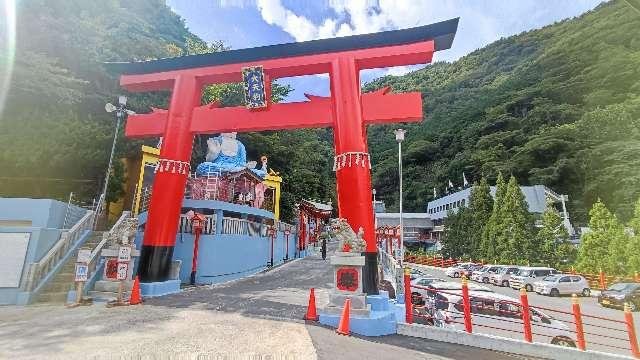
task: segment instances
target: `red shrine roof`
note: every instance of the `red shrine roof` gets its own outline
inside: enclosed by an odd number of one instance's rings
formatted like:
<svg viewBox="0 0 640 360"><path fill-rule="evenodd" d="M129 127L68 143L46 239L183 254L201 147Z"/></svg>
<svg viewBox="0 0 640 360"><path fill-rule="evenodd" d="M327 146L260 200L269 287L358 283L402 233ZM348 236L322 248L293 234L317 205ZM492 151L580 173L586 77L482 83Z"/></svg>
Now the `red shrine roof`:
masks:
<svg viewBox="0 0 640 360"><path fill-rule="evenodd" d="M300 209L308 213L321 218L330 218L333 208L330 204L325 204L308 200L303 199L299 205Z"/></svg>
<svg viewBox="0 0 640 360"><path fill-rule="evenodd" d="M108 69L121 74L145 74L202 67L241 63L291 57L313 55L329 53L409 44L431 40L435 43L433 51L445 50L450 48L456 33L459 19L455 18L449 20L413 28L350 36L282 44L196 55L192 55L147 61L129 62L111 62L105 63Z"/></svg>

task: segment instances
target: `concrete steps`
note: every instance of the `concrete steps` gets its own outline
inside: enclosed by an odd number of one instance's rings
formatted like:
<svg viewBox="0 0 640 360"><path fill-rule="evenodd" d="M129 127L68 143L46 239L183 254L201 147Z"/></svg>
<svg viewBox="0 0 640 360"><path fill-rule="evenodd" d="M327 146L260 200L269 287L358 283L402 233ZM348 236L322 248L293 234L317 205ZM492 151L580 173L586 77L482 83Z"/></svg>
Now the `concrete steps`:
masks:
<svg viewBox="0 0 640 360"><path fill-rule="evenodd" d="M66 303L68 291L75 289L75 284L74 280L75 274L75 264L77 257L77 249L69 258L67 262L62 267L58 273L47 283L37 296L34 302L39 303ZM85 248L95 248L102 239L103 232L99 231L93 231L88 240L80 247Z"/></svg>

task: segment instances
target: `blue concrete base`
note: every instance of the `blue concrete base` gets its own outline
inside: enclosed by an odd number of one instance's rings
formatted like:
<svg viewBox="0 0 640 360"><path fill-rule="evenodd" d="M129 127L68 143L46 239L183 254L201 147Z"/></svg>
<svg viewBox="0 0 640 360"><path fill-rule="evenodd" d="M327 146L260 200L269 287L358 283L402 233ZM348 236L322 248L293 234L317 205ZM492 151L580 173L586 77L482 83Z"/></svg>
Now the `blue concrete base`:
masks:
<svg viewBox="0 0 640 360"><path fill-rule="evenodd" d="M393 334L397 333L397 310L395 302L389 299L387 292L381 291L379 295L366 295L366 303L371 305L371 311L369 317L350 316L350 331L360 335L369 336L380 336ZM340 315L323 314L319 313L319 322L322 324L337 327L340 319Z"/></svg>
<svg viewBox="0 0 640 360"><path fill-rule="evenodd" d="M162 282L140 283L140 290L142 297L153 297L167 295L177 293L181 291L180 286L180 280L169 280Z"/></svg>

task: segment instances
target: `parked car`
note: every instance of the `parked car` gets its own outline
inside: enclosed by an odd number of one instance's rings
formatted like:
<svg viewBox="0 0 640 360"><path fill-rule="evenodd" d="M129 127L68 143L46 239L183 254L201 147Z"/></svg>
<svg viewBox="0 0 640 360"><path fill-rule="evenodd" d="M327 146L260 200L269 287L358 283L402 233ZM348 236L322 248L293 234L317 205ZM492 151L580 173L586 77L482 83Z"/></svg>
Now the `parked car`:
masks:
<svg viewBox="0 0 640 360"><path fill-rule="evenodd" d="M410 271L410 279L413 280L421 277L430 276L422 270L415 268L411 268Z"/></svg>
<svg viewBox="0 0 640 360"><path fill-rule="evenodd" d="M495 285L505 287L509 287L509 280L511 276L518 273L520 267L514 266L507 266L502 268L501 268L495 273L490 275L489 282Z"/></svg>
<svg viewBox="0 0 640 360"><path fill-rule="evenodd" d="M510 287L514 289L519 289L524 287L527 292L533 291L533 284L538 281L550 275L558 274L560 272L552 268L544 267L522 267L517 274L511 276L509 283Z"/></svg>
<svg viewBox="0 0 640 360"><path fill-rule="evenodd" d="M465 269L464 274L467 278L471 278L473 271L475 271L483 267L483 265L481 264L472 264Z"/></svg>
<svg viewBox="0 0 640 360"><path fill-rule="evenodd" d="M632 311L640 311L640 283L616 283L611 285L598 296L598 303L605 307L624 308L624 303L628 303Z"/></svg>
<svg viewBox="0 0 640 360"><path fill-rule="evenodd" d="M461 277L464 274L466 274L466 269L470 266L475 264L472 263L460 263L453 266L449 267L445 269L445 275L455 278Z"/></svg>
<svg viewBox="0 0 640 360"><path fill-rule="evenodd" d="M412 287L412 303L419 305L424 304L425 299L430 296L437 296L439 291L450 292L461 292L462 288L462 284L458 282L450 282L435 278L429 278L421 282L419 278L415 282L412 282L412 286L416 285L420 285L420 287ZM482 292L492 292L493 290L484 286L473 284L468 284L469 291ZM425 283L430 282L428 285L421 285Z"/></svg>
<svg viewBox="0 0 640 360"><path fill-rule="evenodd" d="M486 265L478 270L473 272L471 279L475 281L485 283L489 283L490 277L493 273L494 274L502 268L507 265Z"/></svg>
<svg viewBox="0 0 640 360"><path fill-rule="evenodd" d="M416 305L423 304L423 293L425 293L424 289L418 288L412 288L417 285L421 287L430 287L433 283L438 282L445 282L445 280L436 277L430 276L423 276L412 280L411 282L412 290L412 303Z"/></svg>
<svg viewBox="0 0 640 360"><path fill-rule="evenodd" d="M474 332L478 332L510 338L521 339L523 327L521 309L517 299L496 293L469 291L474 328ZM436 326L464 331L464 317L461 291L457 292L431 294L425 301L425 305L422 311L432 318L432 323ZM556 345L571 347L576 347L572 331L563 323L537 309L530 308L531 323L534 334L543 332L544 336L535 337L538 342L544 340Z"/></svg>
<svg viewBox="0 0 640 360"><path fill-rule="evenodd" d="M534 291L539 294L545 295L556 296L563 294L579 294L586 297L590 296L590 289L588 281L583 276L567 274L557 274L555 275L551 275L544 278L540 281L534 283Z"/></svg>

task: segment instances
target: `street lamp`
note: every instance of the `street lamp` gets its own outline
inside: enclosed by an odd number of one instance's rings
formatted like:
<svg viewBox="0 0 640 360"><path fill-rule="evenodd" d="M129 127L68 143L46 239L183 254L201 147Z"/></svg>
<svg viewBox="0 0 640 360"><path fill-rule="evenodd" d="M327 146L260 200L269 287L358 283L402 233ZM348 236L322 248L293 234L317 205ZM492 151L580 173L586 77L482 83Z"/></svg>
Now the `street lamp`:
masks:
<svg viewBox="0 0 640 360"><path fill-rule="evenodd" d="M131 115L136 113L125 108L127 101L127 97L121 94L118 98L118 107L110 103L105 104L105 111L109 113L116 112L117 123L116 126L110 155L108 165L106 172L103 190L100 198L106 201L106 195L110 173L114 156L118 133L121 122L123 119L125 114ZM104 203L99 202L98 205L100 208ZM102 209L95 209L99 213Z"/></svg>
<svg viewBox="0 0 640 360"><path fill-rule="evenodd" d="M400 233L400 257L399 262L400 266L402 266L404 255L404 239L403 216L403 197L402 156L402 149L401 145L405 138L406 131L403 128L394 130L396 140L398 143L398 154L399 188L399 211Z"/></svg>

